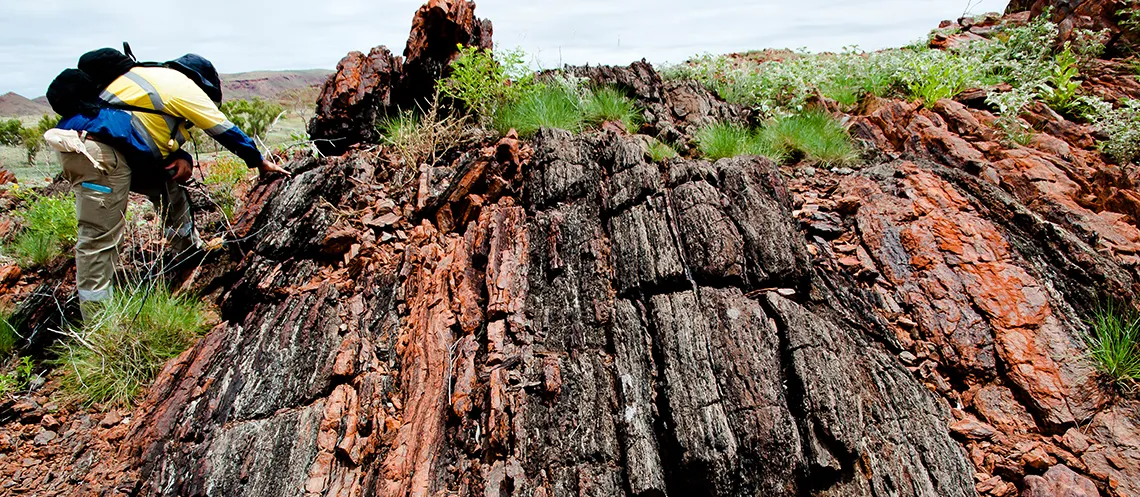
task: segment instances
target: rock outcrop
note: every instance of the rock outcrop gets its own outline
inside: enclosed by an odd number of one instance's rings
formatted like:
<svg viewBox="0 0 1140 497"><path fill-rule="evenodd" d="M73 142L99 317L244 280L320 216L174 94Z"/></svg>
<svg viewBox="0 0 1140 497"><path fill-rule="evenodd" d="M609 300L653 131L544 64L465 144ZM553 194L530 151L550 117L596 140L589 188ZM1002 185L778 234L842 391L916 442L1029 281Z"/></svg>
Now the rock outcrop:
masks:
<svg viewBox="0 0 1140 497"><path fill-rule="evenodd" d="M227 321L167 368L132 424L131 439L143 463L144 495L380 495L486 494L491 495L802 495L877 495L890 489L903 495L973 495L966 451L949 436L950 411L863 329L875 326L818 289L802 236L791 221L791 197L773 164L759 158L648 164L638 141L611 134L581 137L545 130L534 140L533 157L507 190L524 194L494 196L479 186L453 199L489 198L468 221L447 232L404 208L395 228L408 234L399 246L370 243L390 230L348 220L361 247L331 261L324 245L336 231L333 211L385 203L374 187L376 170L360 155L300 165L293 181L260 187L270 201L250 211L251 248L224 306ZM476 159L488 174L509 169L493 146ZM480 178L476 185L499 184L494 178Z"/></svg>
<svg viewBox="0 0 1140 497"><path fill-rule="evenodd" d="M96 473L114 480L102 495L221 496L741 496L1140 496L1140 404L1100 378L1087 358L1087 319L1107 296L1128 307L1140 304L1140 181L1133 165L1108 164L1096 149L1096 131L1038 105L1024 115L1036 132L1026 147L1005 142L974 92L930 105L872 98L841 118L868 151L861 167L825 169L817 164L779 166L761 157L650 162L642 138L608 130L580 135L544 129L532 140L483 141L418 170L418 181L398 181L383 150L346 145L373 139L372 122L412 96L408 78L439 78L457 40L489 44L490 25L474 18L470 3L433 2L419 11L405 60L381 48L347 57L322 94L316 128L343 139L344 155L291 162L294 177L257 184L233 225L238 238L226 276L198 284L217 289L222 323L165 368L129 421L122 450ZM648 63L622 67L578 67L568 71L634 95L645 108L644 132L682 142L702 123L755 119L696 84L663 81ZM1127 96L1140 84L1122 69L1085 82L1087 90ZM42 486L56 477L39 475L19 488ZM25 423L16 433L39 433L40 427ZM1000 18L972 24L982 33Z"/></svg>
<svg viewBox="0 0 1140 497"><path fill-rule="evenodd" d="M475 3L464 0L432 0L419 9L414 17L410 36L402 57L395 56L384 46L374 47L367 56L360 52L351 52L338 63L337 71L325 83L318 99L315 117L308 125L308 132L323 154L340 155L356 143L375 143L379 139L375 126L379 119L400 109L410 109L424 104L434 97L435 82L444 76L449 64L458 53L458 44L486 49L492 49L492 26L490 21L476 18L474 14Z"/></svg>

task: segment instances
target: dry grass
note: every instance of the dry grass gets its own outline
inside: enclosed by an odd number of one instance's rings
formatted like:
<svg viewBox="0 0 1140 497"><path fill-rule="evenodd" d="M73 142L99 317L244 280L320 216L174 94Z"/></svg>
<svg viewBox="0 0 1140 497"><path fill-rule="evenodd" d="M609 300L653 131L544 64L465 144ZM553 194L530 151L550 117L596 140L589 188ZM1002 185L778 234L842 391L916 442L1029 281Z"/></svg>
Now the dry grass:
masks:
<svg viewBox="0 0 1140 497"><path fill-rule="evenodd" d="M444 114L441 110L438 96L429 107L421 112L404 111L394 116L388 116L376 125L382 136L382 143L389 147L391 156L406 168L416 169L422 164L435 164L445 152L458 146L464 141L468 122L466 117Z"/></svg>

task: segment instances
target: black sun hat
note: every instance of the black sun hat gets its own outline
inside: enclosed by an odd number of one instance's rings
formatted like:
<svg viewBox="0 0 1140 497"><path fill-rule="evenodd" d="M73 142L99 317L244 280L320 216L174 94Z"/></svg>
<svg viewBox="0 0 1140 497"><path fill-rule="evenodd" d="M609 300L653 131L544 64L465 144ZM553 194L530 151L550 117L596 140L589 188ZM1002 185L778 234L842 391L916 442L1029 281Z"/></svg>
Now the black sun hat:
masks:
<svg viewBox="0 0 1140 497"><path fill-rule="evenodd" d="M202 56L195 54L187 54L164 64L168 67L179 71L197 84L214 103L220 104L222 100L222 94L220 78L213 64Z"/></svg>

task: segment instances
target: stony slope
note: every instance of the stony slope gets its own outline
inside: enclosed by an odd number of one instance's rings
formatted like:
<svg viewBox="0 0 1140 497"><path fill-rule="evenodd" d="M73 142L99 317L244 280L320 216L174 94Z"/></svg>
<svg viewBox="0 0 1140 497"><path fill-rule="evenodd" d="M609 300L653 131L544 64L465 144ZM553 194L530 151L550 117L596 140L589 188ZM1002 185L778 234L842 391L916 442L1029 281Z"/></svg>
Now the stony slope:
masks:
<svg viewBox="0 0 1140 497"><path fill-rule="evenodd" d="M1027 147L1001 144L989 113L970 94L925 108L899 100L871 100L843 118L874 157L855 170L776 165L760 157L650 163L639 138L608 130L579 136L546 129L528 143L509 137L476 143L451 162L413 170L394 166L382 151L368 145L374 117L425 94L418 82L438 76L457 41L490 44L490 23L474 18L472 3L432 1L418 12L404 59L382 47L348 55L326 85L311 130L342 156L290 163L296 177L255 186L235 226L244 242L232 252L234 260L202 272L193 283L219 296L224 323L168 366L131 417L123 448L96 473L117 484L82 488L102 495L549 496L593 495L1048 496L1140 496L1140 423L1136 403L1096 377L1080 338L1091 310L1106 294L1133 305L1138 287L1140 193L1135 168L1104 163L1091 128L1037 107L1030 116L1040 131ZM648 63L626 67L573 68L576 73L629 90L646 107L646 133L679 139L709 120L748 120L749 114L692 83L663 81ZM1119 61L1101 61L1104 71L1085 83L1100 94L1140 96L1135 78ZM60 454L21 472L21 488L35 489L56 478L39 467L68 468Z"/></svg>

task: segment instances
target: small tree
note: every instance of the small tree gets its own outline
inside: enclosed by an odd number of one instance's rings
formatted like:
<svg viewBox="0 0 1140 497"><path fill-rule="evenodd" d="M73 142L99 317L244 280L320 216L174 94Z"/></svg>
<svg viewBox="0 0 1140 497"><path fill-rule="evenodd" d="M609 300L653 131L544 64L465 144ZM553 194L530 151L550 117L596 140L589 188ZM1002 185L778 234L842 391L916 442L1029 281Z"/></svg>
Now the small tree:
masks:
<svg viewBox="0 0 1140 497"><path fill-rule="evenodd" d="M0 121L0 145L13 146L18 146L22 144L22 138L21 131L23 127L21 123L17 118Z"/></svg>
<svg viewBox="0 0 1140 497"><path fill-rule="evenodd" d="M20 133L20 141L27 155L27 161L29 165L34 165L36 157L43 147L45 143L43 137L44 133L50 129L54 128L58 122L58 118L45 114L41 118L35 125L21 128Z"/></svg>
<svg viewBox="0 0 1140 497"><path fill-rule="evenodd" d="M268 131L284 111L283 107L276 103L258 98L250 100L233 100L223 103L221 107L222 112L236 125L251 136L263 140Z"/></svg>
<svg viewBox="0 0 1140 497"><path fill-rule="evenodd" d="M291 112L295 114L307 123L313 116L315 112L316 104L320 94L320 87L316 86L310 86L301 88L294 88L283 93L280 98L282 104Z"/></svg>

